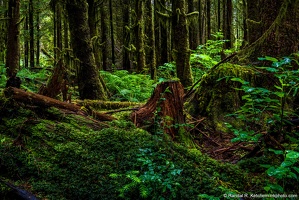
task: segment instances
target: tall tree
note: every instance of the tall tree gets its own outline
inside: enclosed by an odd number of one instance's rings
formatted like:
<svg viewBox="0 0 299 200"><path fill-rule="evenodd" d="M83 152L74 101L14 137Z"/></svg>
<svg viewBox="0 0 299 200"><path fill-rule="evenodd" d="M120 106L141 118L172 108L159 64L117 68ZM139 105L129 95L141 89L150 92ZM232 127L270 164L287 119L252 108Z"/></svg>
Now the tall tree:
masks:
<svg viewBox="0 0 299 200"><path fill-rule="evenodd" d="M131 43L130 24L130 9L131 11L130 4L130 0L123 0L123 30L122 28L123 34L123 47L124 45L123 52L123 62L122 60L123 65L123 69L128 70L130 70L131 66L130 61L130 52L129 47Z"/></svg>
<svg viewBox="0 0 299 200"><path fill-rule="evenodd" d="M106 99L107 95L103 85L103 81L100 81L100 76L98 71L96 67L91 43L90 31L87 18L88 14L88 6L86 0L67 0L66 8L68 13L69 19L69 24L71 36L71 41L74 53L75 56L79 59L80 65L78 72L78 78L79 94L81 99Z"/></svg>
<svg viewBox="0 0 299 200"><path fill-rule="evenodd" d="M98 38L99 38L98 34L97 19L96 14L97 16L96 10L97 12L97 6L95 0L87 0L88 4L88 20L90 31L91 38L95 38L93 41L93 50L95 58L96 65L99 69L100 67L100 58L99 51Z"/></svg>
<svg viewBox="0 0 299 200"><path fill-rule="evenodd" d="M6 1L2 0L1 2L0 0L0 9L1 7L0 14L0 18L4 19L2 20L0 20L0 63L4 63L5 61L5 56L7 41L7 20L3 20L6 19L8 17L7 14L6 9L7 11L7 5Z"/></svg>
<svg viewBox="0 0 299 200"><path fill-rule="evenodd" d="M191 22L189 28L189 38L190 48L192 49L196 49L199 44L199 37L198 22L200 21L195 20L191 20ZM195 11L196 6L193 4L195 4L194 0L188 0L188 12L191 13Z"/></svg>
<svg viewBox="0 0 299 200"><path fill-rule="evenodd" d="M135 4L136 20L135 34L136 38L136 44L137 62L137 71L140 72L144 70L146 66L145 49L145 41L144 22L144 0L135 0Z"/></svg>
<svg viewBox="0 0 299 200"><path fill-rule="evenodd" d="M35 54L34 47L34 9L33 0L29 0L29 30L30 34L29 47L29 58L30 68L33 68L34 66L35 61L34 58Z"/></svg>
<svg viewBox="0 0 299 200"><path fill-rule="evenodd" d="M16 77L17 72L19 68L20 60L20 45L19 30L20 10L20 0L9 0L8 13L8 25L7 44L6 65L8 78L9 77L13 79Z"/></svg>
<svg viewBox="0 0 299 200"><path fill-rule="evenodd" d="M223 27L224 39L228 41L224 44L224 48L227 49L232 48L232 32L231 34L232 27L233 11L232 0L225 0L223 4Z"/></svg>
<svg viewBox="0 0 299 200"><path fill-rule="evenodd" d="M112 0L109 0L109 9L110 23L111 43L111 52L112 58L111 56L112 62L112 64L115 65L115 46L114 31L114 26L113 15Z"/></svg>
<svg viewBox="0 0 299 200"><path fill-rule="evenodd" d="M107 70L110 63L109 60L109 48L107 48L111 45L107 45L108 43L108 36L109 38L108 31L109 27L108 20L108 14L107 10L105 6L105 2L104 1L100 8L100 12L101 16L100 18L101 28L101 34L102 52L101 50L102 56L102 65L101 69L106 70Z"/></svg>
<svg viewBox="0 0 299 200"><path fill-rule="evenodd" d="M150 1L147 2L147 7L149 10L149 47L150 47L149 54L149 60L151 79L156 79L156 55L155 38L155 23L154 6L155 8L154 2Z"/></svg>
<svg viewBox="0 0 299 200"><path fill-rule="evenodd" d="M278 57L287 56L293 53L298 51L299 45L299 36L298 38L299 26L298 22L299 20L299 0L292 0L294 1L285 0L275 1L267 0L257 2L258 6L258 15L257 19L260 19L260 21L255 21L247 20L251 23L248 24L249 34L249 38L250 46L249 46L238 53L239 60L245 63L252 62L256 61L257 57L262 56L267 56ZM264 30L261 36L254 41L254 37L256 37L251 34L260 34L252 31L258 28ZM248 14L251 10L251 4L248 4ZM254 23L255 29L253 26Z"/></svg>
<svg viewBox="0 0 299 200"><path fill-rule="evenodd" d="M172 37L173 43L173 50L174 58L176 63L176 67L177 75L184 87L188 87L188 86L192 85L192 76L190 64L190 54L191 52L189 48L189 34L187 22L187 16L186 1L184 0L175 0L172 5L172 12L173 10L172 19L172 23L173 33Z"/></svg>

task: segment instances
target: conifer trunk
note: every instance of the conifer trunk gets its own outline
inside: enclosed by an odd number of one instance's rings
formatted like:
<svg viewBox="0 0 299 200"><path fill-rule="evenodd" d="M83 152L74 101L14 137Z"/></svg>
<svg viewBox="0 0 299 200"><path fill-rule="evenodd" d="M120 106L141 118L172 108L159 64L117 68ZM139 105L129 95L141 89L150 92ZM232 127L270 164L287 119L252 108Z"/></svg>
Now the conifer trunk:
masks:
<svg viewBox="0 0 299 200"><path fill-rule="evenodd" d="M66 6L69 18L69 23L71 36L71 40L74 54L80 61L80 66L78 72L78 78L79 94L81 99L106 99L107 95L103 85L99 78L100 76L98 70L96 69L94 57L92 49L90 34L87 17L88 15L88 6L86 0L68 0Z"/></svg>
<svg viewBox="0 0 299 200"><path fill-rule="evenodd" d="M173 47L173 53L176 64L177 77L179 78L184 87L187 87L192 85L192 77L190 63L190 54L191 52L189 48L189 34L187 22L186 12L187 12L186 8L186 4L185 0L177 0L173 2L172 7L173 12L172 21L173 34L172 37L174 49Z"/></svg>
<svg viewBox="0 0 299 200"><path fill-rule="evenodd" d="M268 56L275 57L280 58L278 57L288 56L293 53L297 52L299 47L299 39L298 35L299 29L299 0L290 1L288 0L273 1L269 0L260 1L258 5L259 12L253 19L246 20L248 21L249 37L249 46L238 53L237 62L248 63L256 62L258 57ZM248 3L248 12L250 12L252 6L255 6ZM263 30L262 33L254 30ZM260 37L255 37L260 34Z"/></svg>
<svg viewBox="0 0 299 200"><path fill-rule="evenodd" d="M20 57L19 32L20 9L20 0L9 0L8 16L9 20L8 25L7 46L6 62L7 74L8 77L13 78L16 76L19 66L20 61Z"/></svg>

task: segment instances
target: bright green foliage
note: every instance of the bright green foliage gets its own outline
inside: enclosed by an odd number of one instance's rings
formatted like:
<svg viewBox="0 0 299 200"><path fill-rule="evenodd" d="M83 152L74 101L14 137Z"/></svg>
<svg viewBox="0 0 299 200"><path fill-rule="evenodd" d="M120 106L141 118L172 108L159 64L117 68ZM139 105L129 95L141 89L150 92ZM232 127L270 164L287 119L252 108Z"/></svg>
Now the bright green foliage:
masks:
<svg viewBox="0 0 299 200"><path fill-rule="evenodd" d="M176 169L174 163L170 161L165 159L167 155L157 152L153 152L153 150L149 148L144 149L139 149L140 152L137 156L137 161L142 171L142 175L140 171L128 171L125 175L121 175L111 174L110 176L114 178L126 176L125 177L131 181L118 190L120 191L120 197L125 198L127 193L133 192L137 189L139 192L141 198L147 198L150 196L154 196L158 199L162 199L166 198L163 194L167 194L167 198L168 199L175 199L179 188L180 188L180 184L174 181L174 177L180 175L183 170L181 169ZM158 164L164 162L164 165Z"/></svg>
<svg viewBox="0 0 299 200"><path fill-rule="evenodd" d="M243 123L243 127L236 128L229 124L227 126L236 136L232 141L260 142L261 132L265 132L269 134L275 131L282 135L292 143L284 145L288 150L275 150L269 149L269 152L274 152L276 157L279 155L283 156L284 160L278 165L274 161L270 162L272 164L263 164L262 166L267 168L267 175L275 178L276 182L269 182L263 189L268 193L273 193L294 192L298 189L297 185L298 181L299 170L298 165L299 161L298 144L298 139L296 139L298 133L287 132L282 128L289 123L287 120L290 115L296 115L291 109L287 107L286 103L297 95L299 83L299 71L292 68L291 64L292 60L290 58L286 57L280 60L270 57L265 57L258 60L273 62L271 67L257 67L261 70L266 70L272 76L277 78L276 84L271 88L257 87L252 85L248 82L238 77L232 78L229 80L241 83L241 87L235 89L243 91L242 99L244 102L240 109L229 116L234 116Z"/></svg>
<svg viewBox="0 0 299 200"><path fill-rule="evenodd" d="M0 64L0 88L4 88L6 84L7 79L6 74L6 69L4 64Z"/></svg>
<svg viewBox="0 0 299 200"><path fill-rule="evenodd" d="M275 58L269 57L264 58L258 58L261 60L265 60L273 62L272 67L258 67L259 69L268 71L273 74L273 76L277 78L277 83L274 87L269 89L262 87L255 87L248 82L238 77L231 78L230 80L241 83L241 88L236 88L236 90L240 90L244 92L242 99L244 102L240 109L229 116L234 116L245 123L243 129L237 129L227 123L228 128L232 130L236 136L232 141L252 141L257 142L261 135L260 132L264 131L268 131L271 126L275 126L281 133L287 117L294 113L286 110L286 100L296 96L297 94L299 83L299 70L293 70L291 64L291 59L286 57L279 61Z"/></svg>
<svg viewBox="0 0 299 200"><path fill-rule="evenodd" d="M153 87L154 81L149 78L151 77L147 75L137 74L130 74L128 71L124 70L119 70L112 73L104 71L101 71L101 75L102 75L104 79L109 92L112 94L111 100L122 101L126 101L139 102L146 101L150 96L153 90Z"/></svg>
<svg viewBox="0 0 299 200"><path fill-rule="evenodd" d="M36 72L25 68L22 68L17 74L17 76L21 78L22 83L21 87L24 89L35 92L37 92L39 88L43 82L45 84L50 74L50 73L47 69L43 69ZM6 74L6 70L5 65L0 65L0 88L4 88L6 84L7 79Z"/></svg>
<svg viewBox="0 0 299 200"><path fill-rule="evenodd" d="M192 66L198 64L199 64L206 68L210 68L219 62L221 59L220 53L224 51L223 48L223 44L228 40L224 40L223 38L223 34L220 32L215 33L217 34L213 34L215 40L208 40L205 44L201 45L200 44L197 48L191 55L190 61Z"/></svg>
<svg viewBox="0 0 299 200"><path fill-rule="evenodd" d="M299 152L291 150L285 150L287 151L268 149L273 152L277 155L282 155L284 156L284 160L279 166L267 165L260 165L263 167L267 168L267 169L266 173L270 176L276 178L276 182L272 183L268 183L264 188L266 192L275 193L279 192L281 193L286 192L284 188L288 188L288 192L296 192L296 189L293 189L293 191L290 191L290 188L294 188L297 184L299 180L299 166L298 168L299 160Z"/></svg>
<svg viewBox="0 0 299 200"><path fill-rule="evenodd" d="M165 63L161 66L158 67L157 70L158 81L161 82L165 81L166 80L172 80L176 78L176 66L174 62L169 62L171 63Z"/></svg>
<svg viewBox="0 0 299 200"><path fill-rule="evenodd" d="M21 78L22 84L22 88L30 91L37 92L41 84L46 84L46 82L50 75L50 72L46 69L45 68L37 71L35 73L35 71L24 68L22 68L17 74L17 76Z"/></svg>

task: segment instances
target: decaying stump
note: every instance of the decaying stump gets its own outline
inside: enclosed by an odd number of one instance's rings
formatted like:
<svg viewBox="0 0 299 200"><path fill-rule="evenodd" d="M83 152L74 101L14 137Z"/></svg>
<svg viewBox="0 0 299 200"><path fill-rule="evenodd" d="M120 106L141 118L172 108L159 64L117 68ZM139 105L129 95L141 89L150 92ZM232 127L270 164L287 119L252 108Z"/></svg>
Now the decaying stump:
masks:
<svg viewBox="0 0 299 200"><path fill-rule="evenodd" d="M179 125L185 124L185 118L183 113L184 93L184 89L180 82L176 81L171 81L165 82L159 84L155 89L151 97L145 105L141 107L136 111L131 114L131 118L137 127L141 127L147 125L155 125L157 122L159 126L164 129L164 133L168 134L173 138L175 137L180 129L185 127Z"/></svg>
<svg viewBox="0 0 299 200"><path fill-rule="evenodd" d="M97 119L103 121L110 121L115 120L115 118L109 115L100 113L92 110L91 109L87 107L83 110L80 106L73 104L65 102L60 101L49 97L31 92L25 91L24 90L12 87L9 87L4 90L4 93L7 98L11 98L16 101L35 106L38 106L42 108L55 107L59 109L62 109L71 111L77 114L84 115L84 116L91 115Z"/></svg>

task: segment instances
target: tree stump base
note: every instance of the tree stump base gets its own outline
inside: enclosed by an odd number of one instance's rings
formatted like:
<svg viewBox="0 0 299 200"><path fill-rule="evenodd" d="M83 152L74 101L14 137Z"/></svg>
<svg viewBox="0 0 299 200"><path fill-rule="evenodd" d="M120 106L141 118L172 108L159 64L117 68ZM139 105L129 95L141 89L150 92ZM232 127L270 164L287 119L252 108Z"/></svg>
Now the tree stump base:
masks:
<svg viewBox="0 0 299 200"><path fill-rule="evenodd" d="M141 107L136 111L131 114L131 119L137 127L143 127L147 125L155 130L152 131L163 130L163 132L168 134L174 139L176 135L184 126L182 126L185 122L185 117L183 113L184 95L184 89L180 82L176 81L170 81L166 82L163 82L157 85L151 97L145 105Z"/></svg>

